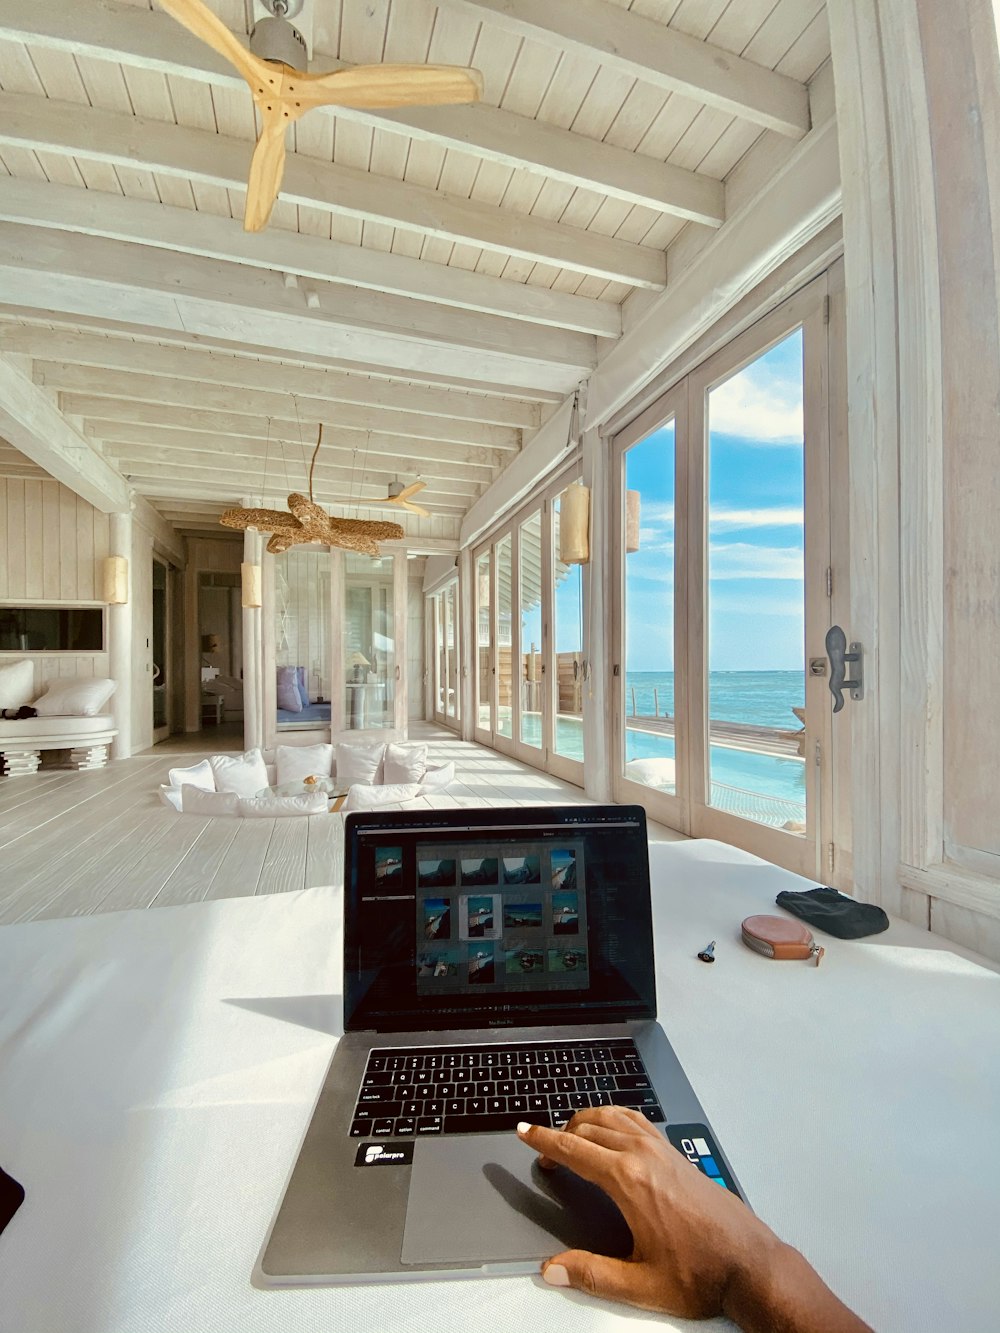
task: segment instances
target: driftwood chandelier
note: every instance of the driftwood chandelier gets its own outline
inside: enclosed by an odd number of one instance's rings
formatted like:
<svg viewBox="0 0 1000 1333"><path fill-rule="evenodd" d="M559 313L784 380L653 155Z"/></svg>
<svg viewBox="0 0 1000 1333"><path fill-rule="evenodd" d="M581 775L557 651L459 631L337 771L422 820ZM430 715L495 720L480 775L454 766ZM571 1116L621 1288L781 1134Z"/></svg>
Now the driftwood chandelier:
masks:
<svg viewBox="0 0 1000 1333"><path fill-rule="evenodd" d="M313 473L324 430L321 424L309 469L309 497L293 492L288 494L288 511L240 507L225 511L220 518L220 525L241 530L255 529L272 533L265 549L272 554L282 554L294 545L316 543L338 547L374 557L380 554L378 542L403 539L404 529L397 523L333 518L313 500Z"/></svg>

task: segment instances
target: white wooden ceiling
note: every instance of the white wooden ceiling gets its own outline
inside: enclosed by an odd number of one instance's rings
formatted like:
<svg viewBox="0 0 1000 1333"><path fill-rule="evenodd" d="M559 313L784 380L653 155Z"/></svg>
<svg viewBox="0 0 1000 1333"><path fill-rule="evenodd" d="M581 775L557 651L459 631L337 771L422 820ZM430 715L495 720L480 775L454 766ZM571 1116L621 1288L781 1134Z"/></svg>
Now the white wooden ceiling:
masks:
<svg viewBox="0 0 1000 1333"><path fill-rule="evenodd" d="M683 230L717 228L727 217L727 180L752 150L801 138L810 126L808 85L830 56L823 0L308 0L296 24L308 39L313 70L381 61L474 64L485 77L483 105L384 113L316 110L292 128L283 194L265 233L242 231L243 188L256 128L248 89L230 68L148 0L0 0L0 354L178 528L211 530L221 509L245 496L299 490L319 422L325 425L316 496L334 512L394 518L394 511L367 507L394 480L424 479L430 520L404 516L408 536L453 543L462 515L620 334L628 300L666 287L670 249ZM212 10L241 35L265 12L253 0L209 0ZM21 465L0 445L0 470Z"/></svg>

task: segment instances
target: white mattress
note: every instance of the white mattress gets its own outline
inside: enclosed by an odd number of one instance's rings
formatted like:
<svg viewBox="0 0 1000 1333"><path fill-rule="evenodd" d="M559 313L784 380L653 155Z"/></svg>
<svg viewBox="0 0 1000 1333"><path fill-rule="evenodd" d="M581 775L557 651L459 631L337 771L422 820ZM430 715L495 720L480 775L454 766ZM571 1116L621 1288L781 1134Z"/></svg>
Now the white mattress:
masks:
<svg viewBox="0 0 1000 1333"><path fill-rule="evenodd" d="M50 737L89 735L115 730L115 720L110 714L91 717L62 717L52 716L29 718L16 721L0 720L0 749L4 742L17 742L23 744L35 738L42 739Z"/></svg>

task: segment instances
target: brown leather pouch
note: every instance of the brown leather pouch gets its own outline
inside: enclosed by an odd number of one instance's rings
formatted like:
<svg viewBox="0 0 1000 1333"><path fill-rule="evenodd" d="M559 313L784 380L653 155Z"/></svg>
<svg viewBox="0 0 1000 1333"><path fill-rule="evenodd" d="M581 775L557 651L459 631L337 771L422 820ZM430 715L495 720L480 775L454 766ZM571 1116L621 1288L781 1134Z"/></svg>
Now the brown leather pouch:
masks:
<svg viewBox="0 0 1000 1333"><path fill-rule="evenodd" d="M812 958L817 966L826 951L815 942L811 933L801 922L767 915L756 915L746 918L742 923L742 938L745 945L763 956L779 960L791 959L799 960Z"/></svg>

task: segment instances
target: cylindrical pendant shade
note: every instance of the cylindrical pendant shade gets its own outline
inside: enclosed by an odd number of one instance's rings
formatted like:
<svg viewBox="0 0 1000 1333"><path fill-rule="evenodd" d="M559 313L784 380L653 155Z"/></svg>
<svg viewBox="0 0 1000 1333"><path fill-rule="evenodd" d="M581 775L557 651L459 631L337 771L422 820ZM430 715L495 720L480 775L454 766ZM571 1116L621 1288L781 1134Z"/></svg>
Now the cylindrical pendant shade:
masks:
<svg viewBox="0 0 1000 1333"><path fill-rule="evenodd" d="M582 564L589 562L589 511L590 489L579 482L574 482L560 495L559 529L560 560L565 564Z"/></svg>
<svg viewBox="0 0 1000 1333"><path fill-rule="evenodd" d="M110 604L125 605L128 601L128 562L125 556L108 556L102 562L102 600Z"/></svg>
<svg viewBox="0 0 1000 1333"><path fill-rule="evenodd" d="M640 548L640 528L641 496L638 490L627 490L626 495L626 553L636 553Z"/></svg>
<svg viewBox="0 0 1000 1333"><path fill-rule="evenodd" d="M256 564L243 562L241 566L242 590L242 608L259 608L262 604L262 590L261 567Z"/></svg>

